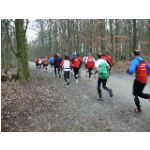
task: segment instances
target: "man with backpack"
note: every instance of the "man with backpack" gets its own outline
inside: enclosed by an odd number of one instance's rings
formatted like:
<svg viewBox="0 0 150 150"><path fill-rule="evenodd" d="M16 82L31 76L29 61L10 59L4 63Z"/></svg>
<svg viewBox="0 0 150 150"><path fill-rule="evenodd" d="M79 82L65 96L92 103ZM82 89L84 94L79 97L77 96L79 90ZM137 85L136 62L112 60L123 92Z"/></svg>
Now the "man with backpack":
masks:
<svg viewBox="0 0 150 150"><path fill-rule="evenodd" d="M75 80L77 84L78 82L78 78L79 70L81 66L81 63L78 57L76 56L74 56L73 60L72 58L72 63L71 67L73 68Z"/></svg>
<svg viewBox="0 0 150 150"><path fill-rule="evenodd" d="M148 75L150 75L150 64L146 63L144 59L140 56L140 50L134 50L133 52L134 58L132 62L131 61L131 65L127 71L127 73L129 73L131 75L135 73L136 75L136 77L133 84L133 94L135 98L134 97L135 104L137 108L136 107L135 112L137 112L137 113L142 111L141 109L140 100L139 102L139 97L146 99L149 99L150 101L150 94L144 93L143 92L144 88L146 85L148 81Z"/></svg>
<svg viewBox="0 0 150 150"><path fill-rule="evenodd" d="M101 100L102 101L101 85L102 84L103 89L107 91L108 91L108 92L111 98L113 95L112 89L111 89L106 86L107 82L107 80L109 77L109 69L110 67L106 60L102 59L102 53L98 53L98 55L97 53L98 59L95 64L96 70L94 74L94 77L98 72L98 76L97 89L99 96L98 100Z"/></svg>
<svg viewBox="0 0 150 150"><path fill-rule="evenodd" d="M89 76L89 80L91 76L93 74L92 71L95 66L95 62L96 62L94 58L91 54L90 52L89 55L86 61L86 65L88 70Z"/></svg>
<svg viewBox="0 0 150 150"><path fill-rule="evenodd" d="M106 60L110 67L110 71L111 69L111 68L114 64L112 56L107 52L105 52L107 53L103 55L102 59Z"/></svg>

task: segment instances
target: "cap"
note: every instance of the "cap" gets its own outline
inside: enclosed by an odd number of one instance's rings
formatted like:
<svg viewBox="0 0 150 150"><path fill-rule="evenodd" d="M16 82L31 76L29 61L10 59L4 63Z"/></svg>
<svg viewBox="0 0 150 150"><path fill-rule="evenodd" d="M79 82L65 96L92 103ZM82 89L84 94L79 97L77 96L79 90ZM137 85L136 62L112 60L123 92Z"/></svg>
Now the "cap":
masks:
<svg viewBox="0 0 150 150"><path fill-rule="evenodd" d="M142 50L137 49L135 50L133 50L134 55L140 55L141 51Z"/></svg>
<svg viewBox="0 0 150 150"><path fill-rule="evenodd" d="M100 52L97 54L98 57L102 57L103 54Z"/></svg>

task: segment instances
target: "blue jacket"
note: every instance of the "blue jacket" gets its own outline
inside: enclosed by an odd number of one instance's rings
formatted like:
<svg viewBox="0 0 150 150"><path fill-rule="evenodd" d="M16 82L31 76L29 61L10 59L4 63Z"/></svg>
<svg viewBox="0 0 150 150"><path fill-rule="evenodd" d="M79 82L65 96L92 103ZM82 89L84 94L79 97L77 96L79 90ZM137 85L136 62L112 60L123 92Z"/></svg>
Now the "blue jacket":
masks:
<svg viewBox="0 0 150 150"><path fill-rule="evenodd" d="M54 64L54 57L51 57L49 60L50 65L51 64Z"/></svg>
<svg viewBox="0 0 150 150"><path fill-rule="evenodd" d="M139 56L140 57L137 57L134 59L133 60L131 63L131 65L129 69L129 74L131 74L131 75L135 73L137 69L137 68L142 61L143 63L144 59L143 58ZM150 75L150 64L146 65L148 66L148 75Z"/></svg>

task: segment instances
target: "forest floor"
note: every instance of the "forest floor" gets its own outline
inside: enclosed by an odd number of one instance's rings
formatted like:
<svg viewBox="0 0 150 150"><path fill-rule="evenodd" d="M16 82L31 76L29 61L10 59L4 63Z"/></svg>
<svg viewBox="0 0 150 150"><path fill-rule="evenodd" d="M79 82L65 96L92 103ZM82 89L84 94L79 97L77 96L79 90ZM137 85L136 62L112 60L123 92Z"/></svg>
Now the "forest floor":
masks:
<svg viewBox="0 0 150 150"><path fill-rule="evenodd" d="M1 131L4 132L46 132L101 132L128 132L132 131L142 132L146 132L150 131L150 102L147 100L141 99L141 103L143 112L139 114L134 113L135 106L132 95L132 86L134 78L133 76L130 76L124 73L116 73L116 71L112 71L112 73L108 81L108 87L112 88L114 93L114 97L109 97L108 93L102 90L103 97L103 101L96 100L97 96L96 86L97 84L97 79L92 77L90 80L85 76L85 71L83 68L81 71L81 77L78 84L76 84L73 77L71 77L71 83L68 89L65 87L63 77L60 79L54 77L54 72L50 67L48 72L38 71L35 68L34 64L30 62L31 76L29 80L22 82L16 81L8 82L10 81L1 82ZM150 84L148 84L144 91L149 93L150 89Z"/></svg>

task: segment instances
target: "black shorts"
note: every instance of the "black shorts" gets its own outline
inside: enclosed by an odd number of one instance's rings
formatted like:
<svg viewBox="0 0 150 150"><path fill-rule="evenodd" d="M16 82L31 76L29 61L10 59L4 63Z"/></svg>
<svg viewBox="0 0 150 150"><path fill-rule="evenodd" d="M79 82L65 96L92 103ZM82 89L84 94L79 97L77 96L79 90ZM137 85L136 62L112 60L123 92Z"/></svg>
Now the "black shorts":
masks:
<svg viewBox="0 0 150 150"><path fill-rule="evenodd" d="M69 79L70 77L70 71L64 71L64 79Z"/></svg>
<svg viewBox="0 0 150 150"><path fill-rule="evenodd" d="M146 84L141 83L141 82L136 79L135 78L133 85L133 95L135 96L139 96L143 91Z"/></svg>
<svg viewBox="0 0 150 150"><path fill-rule="evenodd" d="M47 64L43 64L44 67L49 65Z"/></svg>

